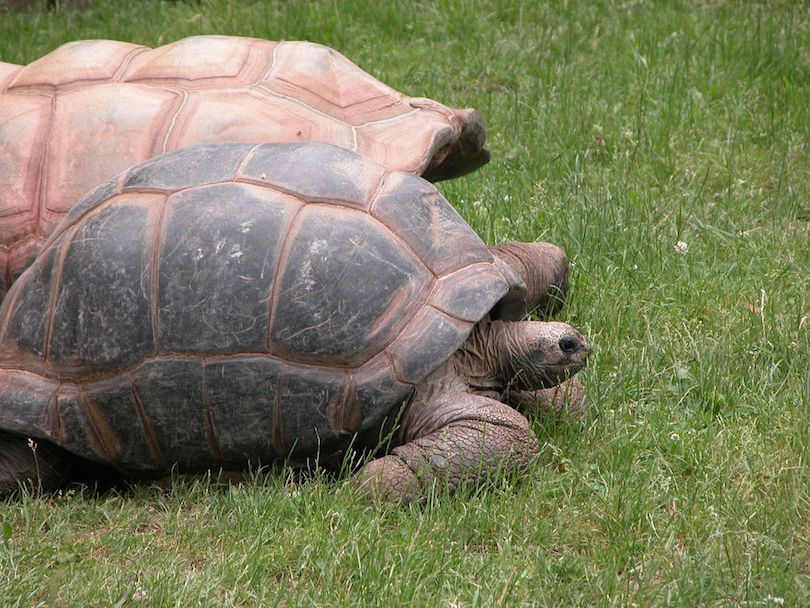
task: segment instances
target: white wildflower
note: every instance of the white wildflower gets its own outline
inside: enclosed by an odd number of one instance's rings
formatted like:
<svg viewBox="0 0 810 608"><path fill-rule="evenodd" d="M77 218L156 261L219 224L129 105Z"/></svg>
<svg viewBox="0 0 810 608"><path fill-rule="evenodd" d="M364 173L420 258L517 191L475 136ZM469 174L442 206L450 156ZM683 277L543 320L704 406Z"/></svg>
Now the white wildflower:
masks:
<svg viewBox="0 0 810 608"><path fill-rule="evenodd" d="M681 240L676 243L675 247L674 248L676 252L682 255L686 254L688 251L688 246L686 242Z"/></svg>

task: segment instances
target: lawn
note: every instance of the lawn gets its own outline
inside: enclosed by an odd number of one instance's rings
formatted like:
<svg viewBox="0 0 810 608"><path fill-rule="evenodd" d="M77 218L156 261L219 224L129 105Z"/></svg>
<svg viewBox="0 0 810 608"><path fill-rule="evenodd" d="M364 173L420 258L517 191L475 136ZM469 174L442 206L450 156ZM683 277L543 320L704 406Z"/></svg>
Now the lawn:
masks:
<svg viewBox="0 0 810 608"><path fill-rule="evenodd" d="M487 242L547 240L565 247L573 264L570 301L559 317L587 334L597 350L581 376L593 408L584 420L533 419L542 454L526 476L496 481L477 493L432 496L425 505L385 511L360 503L344 483L317 476L301 484L284 475L258 474L242 487L178 480L170 492L148 485L97 495L81 490L48 497L25 496L0 505L0 606L396 606L805 607L810 600L810 4L796 1L493 0L305 1L58 2L50 9L40 4L27 12L0 9L0 61L27 63L70 39L113 38L154 46L201 32L314 41L332 46L383 81L411 95L431 97L454 107L476 107L487 122L493 162L476 172L438 187Z"/></svg>

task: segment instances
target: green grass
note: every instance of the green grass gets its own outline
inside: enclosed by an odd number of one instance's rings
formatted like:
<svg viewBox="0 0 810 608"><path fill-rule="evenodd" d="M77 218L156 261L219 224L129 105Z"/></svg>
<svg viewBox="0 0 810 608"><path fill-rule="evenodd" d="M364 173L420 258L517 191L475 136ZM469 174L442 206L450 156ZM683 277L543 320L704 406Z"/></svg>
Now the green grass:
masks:
<svg viewBox="0 0 810 608"><path fill-rule="evenodd" d="M72 38L114 38L155 45L202 32L317 41L333 46L387 83L408 93L479 109L488 124L493 163L474 174L439 186L486 241L549 240L566 247L574 265L570 303L561 316L591 336L597 350L583 375L595 413L584 422L536 420L534 426L543 447L538 464L520 481L499 480L474 495L434 496L427 505L385 512L361 505L345 485L317 477L302 485L272 474L235 488L180 481L170 494L144 485L125 495L77 493L0 504L0 569L8 575L0 588L2 606L622 606L801 607L810 605L810 105L810 6L803 2L514 0L238 2L105 2L1 15L0 60L26 64Z"/></svg>

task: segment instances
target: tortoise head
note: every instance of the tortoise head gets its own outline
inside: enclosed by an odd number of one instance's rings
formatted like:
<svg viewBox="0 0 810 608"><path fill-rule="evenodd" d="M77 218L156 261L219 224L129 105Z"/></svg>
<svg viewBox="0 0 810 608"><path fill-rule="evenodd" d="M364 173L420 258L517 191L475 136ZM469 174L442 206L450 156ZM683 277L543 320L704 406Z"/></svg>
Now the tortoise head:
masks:
<svg viewBox="0 0 810 608"><path fill-rule="evenodd" d="M556 385L577 372L585 366L592 347L578 331L566 323L529 321L515 322L495 322L499 327L497 332L501 355L500 370L501 378L505 385L516 390L533 390Z"/></svg>

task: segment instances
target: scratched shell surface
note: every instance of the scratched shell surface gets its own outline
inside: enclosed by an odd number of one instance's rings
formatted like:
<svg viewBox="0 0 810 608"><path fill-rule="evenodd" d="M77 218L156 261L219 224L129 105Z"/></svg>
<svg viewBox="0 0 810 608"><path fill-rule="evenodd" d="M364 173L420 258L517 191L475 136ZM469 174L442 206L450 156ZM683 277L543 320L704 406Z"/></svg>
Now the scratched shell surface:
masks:
<svg viewBox="0 0 810 608"><path fill-rule="evenodd" d="M225 36L197 36L154 48L103 39L71 42L25 67L0 62L0 262L0 298L33 257L73 204L93 188L131 165L166 152L199 143L321 141L337 144L362 153L390 168L442 180L483 165L489 157L483 146L486 134L481 119L473 110L454 110L431 100L406 96L383 84L332 49L308 42L280 42Z"/></svg>
<svg viewBox="0 0 810 608"><path fill-rule="evenodd" d="M33 264L12 287L0 310L0 428L52 441L77 454L137 475L159 474L174 465L189 471L215 466L238 466L247 460L313 456L334 451L407 400L415 386L457 349L474 325L510 291L521 288L500 267L482 241L429 182L407 173L389 171L363 156L330 144L218 144L187 148L144 162L97 188L74 207Z"/></svg>

